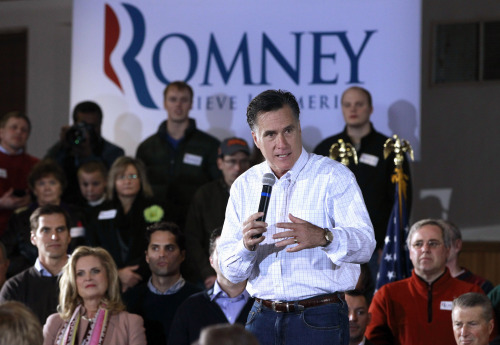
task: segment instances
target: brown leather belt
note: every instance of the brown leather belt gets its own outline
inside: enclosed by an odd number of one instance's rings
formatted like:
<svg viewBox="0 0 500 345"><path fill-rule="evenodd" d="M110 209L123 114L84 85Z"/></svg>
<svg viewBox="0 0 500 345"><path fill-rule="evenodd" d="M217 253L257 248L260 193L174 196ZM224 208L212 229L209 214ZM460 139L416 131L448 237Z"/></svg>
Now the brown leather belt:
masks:
<svg viewBox="0 0 500 345"><path fill-rule="evenodd" d="M301 311L307 308L319 306L329 304L335 303L339 303L343 302L344 298L344 292L339 292L334 294L324 295L308 299L296 301L279 301L263 300L258 298L254 299L259 303L268 308L276 312L292 312Z"/></svg>

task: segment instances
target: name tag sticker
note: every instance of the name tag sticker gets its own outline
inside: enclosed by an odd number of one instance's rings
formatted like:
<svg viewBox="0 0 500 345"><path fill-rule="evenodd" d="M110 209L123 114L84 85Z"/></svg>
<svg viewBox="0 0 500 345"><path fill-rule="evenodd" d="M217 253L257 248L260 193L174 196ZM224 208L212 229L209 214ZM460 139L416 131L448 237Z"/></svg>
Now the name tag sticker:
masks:
<svg viewBox="0 0 500 345"><path fill-rule="evenodd" d="M379 159L377 156L365 153L364 153L360 156L359 161L362 163L372 166L377 166Z"/></svg>
<svg viewBox="0 0 500 345"><path fill-rule="evenodd" d="M7 175L7 170L2 168L0 168L0 178L5 178L9 177Z"/></svg>
<svg viewBox="0 0 500 345"><path fill-rule="evenodd" d="M440 309L443 310L450 310L451 312L452 308L452 301L441 301L440 305Z"/></svg>
<svg viewBox="0 0 500 345"><path fill-rule="evenodd" d="M100 220L113 219L116 217L117 211L116 209L113 209L109 210L101 211L98 216L99 221Z"/></svg>
<svg viewBox="0 0 500 345"><path fill-rule="evenodd" d="M81 227L72 227L70 230L70 234L71 238L84 237L85 235L85 228L80 226Z"/></svg>
<svg viewBox="0 0 500 345"><path fill-rule="evenodd" d="M203 158L202 156L194 155L195 154L186 153L184 156L183 163L196 166L201 166Z"/></svg>

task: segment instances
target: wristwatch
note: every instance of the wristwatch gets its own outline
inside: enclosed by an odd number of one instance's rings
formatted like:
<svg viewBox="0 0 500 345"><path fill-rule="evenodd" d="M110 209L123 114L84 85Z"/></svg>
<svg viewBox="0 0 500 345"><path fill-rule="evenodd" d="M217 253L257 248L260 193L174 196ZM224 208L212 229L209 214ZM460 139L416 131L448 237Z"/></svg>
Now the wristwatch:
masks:
<svg viewBox="0 0 500 345"><path fill-rule="evenodd" d="M322 247L326 247L330 244L332 243L334 237L332 232L327 228L324 228L325 233L324 236L324 237L326 241L326 245L325 243Z"/></svg>

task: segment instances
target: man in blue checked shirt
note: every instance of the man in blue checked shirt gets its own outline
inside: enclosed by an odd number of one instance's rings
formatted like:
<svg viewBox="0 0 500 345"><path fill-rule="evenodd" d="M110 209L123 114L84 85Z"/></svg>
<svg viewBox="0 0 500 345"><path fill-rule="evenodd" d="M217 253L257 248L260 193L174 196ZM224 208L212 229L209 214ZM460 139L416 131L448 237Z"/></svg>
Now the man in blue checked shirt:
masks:
<svg viewBox="0 0 500 345"><path fill-rule="evenodd" d="M306 152L302 145L298 103L291 93L278 90L269 90L260 94L251 101L247 109L247 118L255 144L262 152L266 161L253 167L243 174L233 183L222 234L218 247L222 274L235 284L248 279L247 290L256 300L247 320L247 328L256 335L261 344L349 344L348 310L343 291L354 289L360 273L359 264L369 261L375 247L374 231L363 198L354 176L345 166L328 158ZM266 222L257 219L265 214L258 211L263 174L272 174L276 179L270 198Z"/></svg>

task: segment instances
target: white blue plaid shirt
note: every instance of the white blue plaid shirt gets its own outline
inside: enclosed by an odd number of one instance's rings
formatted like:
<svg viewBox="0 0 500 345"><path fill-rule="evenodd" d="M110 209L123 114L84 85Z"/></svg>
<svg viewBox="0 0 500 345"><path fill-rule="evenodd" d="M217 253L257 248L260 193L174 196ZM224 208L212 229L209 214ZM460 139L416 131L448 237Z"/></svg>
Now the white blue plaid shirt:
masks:
<svg viewBox="0 0 500 345"><path fill-rule="evenodd" d="M359 264L368 262L375 247L374 231L361 192L350 170L339 163L326 157L310 154L303 150L293 168L275 182L273 187L266 221L269 225L263 242L258 245L256 251L249 251L244 247L242 237L242 223L251 215L257 212L262 188L262 175L272 172L266 161L255 166L240 176L232 185L221 238L218 243L221 271L231 282L239 282L248 278L247 290L254 297L270 300L290 301L304 299L323 294L354 289L360 273ZM321 247L307 249L294 253L285 252L286 247L277 248L274 244L280 240L271 239L273 234L287 230L276 228L275 224L281 222L291 222L288 217L289 213L320 227L330 229L334 236L333 242L325 248Z"/></svg>

